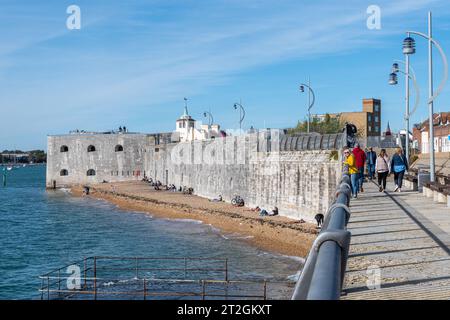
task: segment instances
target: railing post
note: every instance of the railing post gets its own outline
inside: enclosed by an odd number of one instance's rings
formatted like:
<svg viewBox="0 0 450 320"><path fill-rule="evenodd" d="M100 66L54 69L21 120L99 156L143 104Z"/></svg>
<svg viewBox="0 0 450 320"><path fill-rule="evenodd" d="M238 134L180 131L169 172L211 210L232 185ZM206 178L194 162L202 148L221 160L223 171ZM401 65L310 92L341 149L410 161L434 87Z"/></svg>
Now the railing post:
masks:
<svg viewBox="0 0 450 320"><path fill-rule="evenodd" d="M205 280L202 280L202 300L205 300Z"/></svg>
<svg viewBox="0 0 450 320"><path fill-rule="evenodd" d="M146 280L144 276L143 283L143 299L146 300L146 289L147 291L146 286Z"/></svg>
<svg viewBox="0 0 450 320"><path fill-rule="evenodd" d="M226 257L225 262L225 281L228 281L228 260Z"/></svg>
<svg viewBox="0 0 450 320"><path fill-rule="evenodd" d="M267 300L267 282L268 281L264 280L264 295L263 300Z"/></svg>
<svg viewBox="0 0 450 320"><path fill-rule="evenodd" d="M96 263L97 258L95 256L94 259L94 265L93 269L94 267L93 273L94 271L94 300L98 299L97 298L97 271L96 267L97 261Z"/></svg>
<svg viewBox="0 0 450 320"><path fill-rule="evenodd" d="M47 274L47 300L50 300L50 284L49 277Z"/></svg>
<svg viewBox="0 0 450 320"><path fill-rule="evenodd" d="M85 257L84 259L84 289L88 288L87 287L87 261Z"/></svg>
<svg viewBox="0 0 450 320"><path fill-rule="evenodd" d="M60 290L61 292L61 282L60 273L60 269L58 269L58 295L62 294L61 293Z"/></svg>
<svg viewBox="0 0 450 320"><path fill-rule="evenodd" d="M135 270L136 268L135 276L137 280L138 278L138 257L136 257L135 260Z"/></svg>

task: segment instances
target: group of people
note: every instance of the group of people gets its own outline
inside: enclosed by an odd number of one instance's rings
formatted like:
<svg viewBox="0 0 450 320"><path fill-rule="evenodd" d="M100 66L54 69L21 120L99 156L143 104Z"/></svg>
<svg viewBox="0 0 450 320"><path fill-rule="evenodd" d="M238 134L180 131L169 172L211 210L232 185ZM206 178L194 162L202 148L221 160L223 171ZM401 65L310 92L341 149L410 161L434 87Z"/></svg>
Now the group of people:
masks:
<svg viewBox="0 0 450 320"><path fill-rule="evenodd" d="M160 180L158 180L154 181L151 177L144 176L142 180L143 182L147 182L150 186L154 187L154 190L158 191L162 190L176 192L182 192L185 194L193 194L193 188L189 188L185 186L184 187L180 186L178 189L174 184L163 185Z"/></svg>
<svg viewBox="0 0 450 320"><path fill-rule="evenodd" d="M350 176L352 191L352 196L356 199L359 192L364 192L363 184L364 180L365 165L367 164L368 179L373 180L376 172L378 180L379 192L383 192L386 188L386 180L389 174L393 173L395 186L394 192L401 192L403 177L408 168L408 162L401 147L396 149L396 153L390 159L385 149L381 149L378 155L370 148L366 152L359 147L361 146L357 143L353 149L344 148L343 173Z"/></svg>

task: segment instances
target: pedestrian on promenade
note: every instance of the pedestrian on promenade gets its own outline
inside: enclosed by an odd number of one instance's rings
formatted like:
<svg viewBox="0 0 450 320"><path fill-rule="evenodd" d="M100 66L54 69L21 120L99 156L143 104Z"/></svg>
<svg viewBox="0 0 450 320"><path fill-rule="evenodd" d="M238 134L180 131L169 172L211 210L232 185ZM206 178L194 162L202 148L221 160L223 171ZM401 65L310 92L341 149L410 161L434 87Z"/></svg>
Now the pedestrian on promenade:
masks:
<svg viewBox="0 0 450 320"><path fill-rule="evenodd" d="M356 143L354 148L352 152L354 156L355 160L355 164L359 172L358 181L357 187L360 192L364 192L363 186L364 176L364 169L366 160L366 156L365 152L361 149L359 143Z"/></svg>
<svg viewBox="0 0 450 320"><path fill-rule="evenodd" d="M381 150L376 160L375 170L376 170L378 178L379 192L385 191L386 187L386 180L390 170L390 161L385 149L381 149Z"/></svg>
<svg viewBox="0 0 450 320"><path fill-rule="evenodd" d="M374 152L372 147L371 146L366 154L367 162L367 167L369 179L372 180L374 177L376 169L375 169L377 157L376 152Z"/></svg>
<svg viewBox="0 0 450 320"><path fill-rule="evenodd" d="M350 177L351 184L352 190L352 196L357 199L358 189L358 185L359 173L358 169L355 164L355 158L348 148L345 148L343 154L344 152L343 169L343 174L349 175Z"/></svg>
<svg viewBox="0 0 450 320"><path fill-rule="evenodd" d="M394 192L401 192L403 177L406 170L408 170L408 162L405 156L401 147L398 147L396 151L396 152L392 158L390 166L390 170L394 173L394 177L395 187Z"/></svg>

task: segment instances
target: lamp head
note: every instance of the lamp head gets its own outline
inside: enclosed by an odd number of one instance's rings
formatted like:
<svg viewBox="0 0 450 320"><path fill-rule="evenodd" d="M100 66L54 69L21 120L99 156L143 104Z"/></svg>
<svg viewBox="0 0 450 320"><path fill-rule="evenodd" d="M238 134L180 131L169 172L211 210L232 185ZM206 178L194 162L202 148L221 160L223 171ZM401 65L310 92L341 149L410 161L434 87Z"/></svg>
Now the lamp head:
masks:
<svg viewBox="0 0 450 320"><path fill-rule="evenodd" d="M302 85L301 84L299 88L301 92L304 92L304 86Z"/></svg>
<svg viewBox="0 0 450 320"><path fill-rule="evenodd" d="M392 73L395 73L399 72L399 67L398 63L393 63L392 68Z"/></svg>
<svg viewBox="0 0 450 320"><path fill-rule="evenodd" d="M390 74L389 79L389 83L390 85L394 85L398 84L397 74L393 72L393 73Z"/></svg>
<svg viewBox="0 0 450 320"><path fill-rule="evenodd" d="M412 37L408 37L403 40L403 53L406 54L414 54L415 52L415 41Z"/></svg>

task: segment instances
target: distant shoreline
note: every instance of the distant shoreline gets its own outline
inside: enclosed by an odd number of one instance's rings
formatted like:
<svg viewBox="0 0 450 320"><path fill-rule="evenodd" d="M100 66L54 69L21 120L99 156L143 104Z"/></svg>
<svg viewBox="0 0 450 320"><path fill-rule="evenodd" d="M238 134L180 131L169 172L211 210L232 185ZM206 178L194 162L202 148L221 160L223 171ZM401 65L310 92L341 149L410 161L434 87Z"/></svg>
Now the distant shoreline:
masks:
<svg viewBox="0 0 450 320"><path fill-rule="evenodd" d="M123 209L148 213L156 217L174 219L187 219L198 220L217 228L222 232L233 234L242 235L239 239L268 251L285 255L304 258L308 253L317 233L315 225L310 223L301 223L296 220L281 216L271 217L259 217L258 213L244 207L235 207L228 203L220 202L211 202L204 198L192 195L184 195L178 192L162 191L154 191L148 184L141 182L123 182L121 183L112 183L98 184L91 187L90 192L90 197L105 200L114 204ZM82 186L71 187L71 193L75 196L82 196Z"/></svg>

